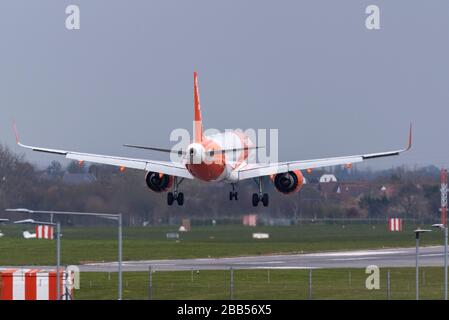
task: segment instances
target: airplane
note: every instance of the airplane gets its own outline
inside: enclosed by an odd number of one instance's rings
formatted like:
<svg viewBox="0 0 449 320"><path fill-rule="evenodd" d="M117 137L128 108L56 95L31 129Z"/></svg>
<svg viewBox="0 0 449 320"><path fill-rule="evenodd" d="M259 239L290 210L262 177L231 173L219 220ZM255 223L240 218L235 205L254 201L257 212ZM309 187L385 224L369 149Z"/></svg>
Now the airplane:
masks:
<svg viewBox="0 0 449 320"><path fill-rule="evenodd" d="M250 163L248 157L250 151L262 147L253 145L248 136L239 131L229 131L207 135L203 133L202 119L198 83L198 73L194 71L194 124L193 141L187 146L186 150L176 150L136 145L123 145L127 147L176 154L180 156L181 161L159 161L84 153L55 149L51 149L26 145L20 142L15 123L14 127L17 145L34 151L60 155L68 159L117 166L123 171L128 168L144 171L146 184L150 190L157 192L167 192L167 203L170 207L176 200L179 206L184 205L184 194L178 190L180 185L185 179L197 179L208 182L219 181L231 184L232 190L229 194L229 200L238 200L237 183L242 180L253 179L257 182L258 191L252 195L252 206L257 207L260 201L266 207L269 203L269 195L263 191L263 177L269 177L274 185L276 190L284 194L290 194L300 191L304 181L302 170L311 170L317 168L341 165L350 166L355 163L367 160L398 155L410 149L412 145L412 125L410 124L408 140L408 145L403 149L377 153L317 159L269 163Z"/></svg>
<svg viewBox="0 0 449 320"><path fill-rule="evenodd" d="M35 239L36 237L36 233L31 233L28 231L23 231L23 238L26 239Z"/></svg>

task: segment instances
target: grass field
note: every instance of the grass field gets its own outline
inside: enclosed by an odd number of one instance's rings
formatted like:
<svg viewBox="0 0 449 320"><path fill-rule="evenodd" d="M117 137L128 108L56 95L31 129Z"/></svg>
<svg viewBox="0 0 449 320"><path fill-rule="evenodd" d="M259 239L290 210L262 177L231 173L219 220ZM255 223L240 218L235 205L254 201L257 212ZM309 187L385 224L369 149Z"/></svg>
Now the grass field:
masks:
<svg viewBox="0 0 449 320"><path fill-rule="evenodd" d="M309 270L234 270L234 299L309 299ZM230 299L230 271L202 271L198 274L187 271L177 272L153 272L152 299ZM312 299L387 299L387 269L380 269L380 290L369 290L365 288L366 275L364 269L314 269L312 273ZM75 290L75 299L117 299L117 273L82 273L80 290ZM392 300L415 299L415 268L390 268L390 295ZM421 269L420 280L420 299L442 299L444 295L442 286L443 268L426 267ZM124 281L123 299L149 299L149 272L126 272L123 277Z"/></svg>
<svg viewBox="0 0 449 320"><path fill-rule="evenodd" d="M241 226L194 226L192 232L180 233L180 240L166 240L166 233L176 231L176 227L157 227L145 228L141 227L123 228L123 260L164 259L236 256L243 255L257 255L277 253L290 253L392 247L413 247L415 244L412 232L414 226L407 226L403 232L388 232L385 225L354 224L350 225L330 225L308 224L307 225L276 227L260 227L252 228ZM77 264L96 261L117 261L117 229L112 227L93 228L70 228L62 226L62 264ZM0 265L38 265L55 264L55 242L47 240L24 240L21 234L23 228L5 225L1 228L5 236L0 239ZM442 236L440 232L433 232L422 237L422 245L442 244ZM266 232L270 234L270 240L252 240L252 232Z"/></svg>

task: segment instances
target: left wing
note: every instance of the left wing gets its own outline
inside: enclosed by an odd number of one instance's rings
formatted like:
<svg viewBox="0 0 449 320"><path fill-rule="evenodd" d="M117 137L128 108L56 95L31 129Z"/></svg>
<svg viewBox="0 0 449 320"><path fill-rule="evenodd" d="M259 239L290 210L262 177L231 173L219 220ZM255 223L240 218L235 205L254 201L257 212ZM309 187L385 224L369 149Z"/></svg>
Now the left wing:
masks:
<svg viewBox="0 0 449 320"><path fill-rule="evenodd" d="M19 146L39 152L55 154L65 156L65 158L79 161L83 161L104 164L116 166L160 173L184 178L193 179L193 177L183 164L179 163L164 161L158 161L142 159L137 159L113 156L84 153L62 150L37 147L25 145L20 142L15 125L14 126L16 137L16 141Z"/></svg>
<svg viewBox="0 0 449 320"><path fill-rule="evenodd" d="M393 156L395 156L410 149L412 145L412 125L410 125L408 143L407 147L403 149L385 152L360 155L341 157L336 157L328 158L286 162L262 164L249 164L238 169L239 179L240 180L265 176L297 170L311 169L330 166L341 165L348 165L370 159Z"/></svg>

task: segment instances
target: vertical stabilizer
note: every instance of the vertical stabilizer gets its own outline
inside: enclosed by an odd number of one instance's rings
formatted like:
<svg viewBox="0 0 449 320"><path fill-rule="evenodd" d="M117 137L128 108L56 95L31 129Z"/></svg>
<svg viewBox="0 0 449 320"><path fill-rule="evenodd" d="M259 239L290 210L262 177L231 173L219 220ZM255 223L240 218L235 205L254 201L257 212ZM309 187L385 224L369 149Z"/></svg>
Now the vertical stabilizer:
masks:
<svg viewBox="0 0 449 320"><path fill-rule="evenodd" d="M199 94L198 83L198 78L196 70L194 73L194 142L197 143L201 143L203 134L202 123L201 111Z"/></svg>

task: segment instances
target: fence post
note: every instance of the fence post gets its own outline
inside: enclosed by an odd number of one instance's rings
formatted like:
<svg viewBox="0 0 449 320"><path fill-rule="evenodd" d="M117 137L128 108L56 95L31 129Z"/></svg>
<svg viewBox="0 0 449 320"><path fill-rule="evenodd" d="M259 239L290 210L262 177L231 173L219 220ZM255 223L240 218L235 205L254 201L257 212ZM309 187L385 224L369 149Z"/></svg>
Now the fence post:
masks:
<svg viewBox="0 0 449 320"><path fill-rule="evenodd" d="M422 278L423 286L426 286L426 276L425 269L423 269L422 274L423 280Z"/></svg>
<svg viewBox="0 0 449 320"><path fill-rule="evenodd" d="M153 283L152 274L152 266L149 266L149 281L148 296L149 300L152 300L152 281Z"/></svg>
<svg viewBox="0 0 449 320"><path fill-rule="evenodd" d="M388 268L387 273L387 300L390 300L391 298L391 290L390 292L391 288L390 285L391 285L390 278L390 271Z"/></svg>
<svg viewBox="0 0 449 320"><path fill-rule="evenodd" d="M234 296L234 271L232 267L230 267L230 300L233 300Z"/></svg>
<svg viewBox="0 0 449 320"><path fill-rule="evenodd" d="M312 269L309 269L309 282L308 297L309 300L312 300Z"/></svg>

